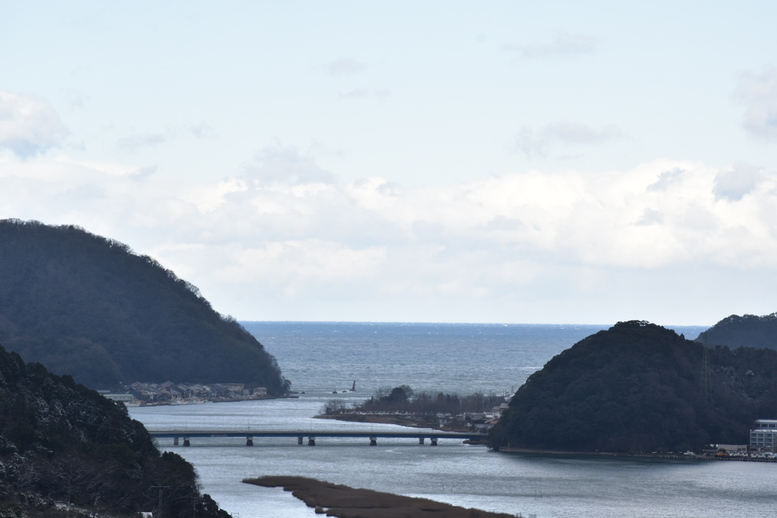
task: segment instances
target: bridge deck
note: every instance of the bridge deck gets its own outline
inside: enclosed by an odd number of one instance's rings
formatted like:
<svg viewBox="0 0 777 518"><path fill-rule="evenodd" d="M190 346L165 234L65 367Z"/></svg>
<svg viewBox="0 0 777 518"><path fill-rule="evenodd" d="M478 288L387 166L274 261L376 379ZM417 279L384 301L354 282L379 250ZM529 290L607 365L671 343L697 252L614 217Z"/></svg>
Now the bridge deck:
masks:
<svg viewBox="0 0 777 518"><path fill-rule="evenodd" d="M187 438L202 437L250 437L254 438L261 437L305 437L362 438L396 438L477 440L486 438L484 434L460 432L454 432L419 430L383 431L355 430L252 430L248 429L240 430L148 430L151 436L157 438L174 438L183 437Z"/></svg>

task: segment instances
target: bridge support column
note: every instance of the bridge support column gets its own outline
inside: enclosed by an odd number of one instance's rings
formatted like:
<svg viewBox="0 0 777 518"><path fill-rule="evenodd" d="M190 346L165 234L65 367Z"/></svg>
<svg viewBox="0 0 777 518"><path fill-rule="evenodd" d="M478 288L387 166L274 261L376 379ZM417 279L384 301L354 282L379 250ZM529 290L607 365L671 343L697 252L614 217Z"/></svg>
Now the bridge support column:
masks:
<svg viewBox="0 0 777 518"><path fill-rule="evenodd" d="M253 438L250 436L248 436L246 440L246 446L253 446Z"/></svg>
<svg viewBox="0 0 777 518"><path fill-rule="evenodd" d="M174 437L173 441L173 445L176 446L180 445L179 444L179 437Z"/></svg>
<svg viewBox="0 0 777 518"><path fill-rule="evenodd" d="M422 445L425 443L425 439L423 437L419 437L419 444Z"/></svg>
<svg viewBox="0 0 777 518"><path fill-rule="evenodd" d="M370 446L377 446L377 438L375 437L370 437Z"/></svg>
<svg viewBox="0 0 777 518"><path fill-rule="evenodd" d="M303 437L299 436L301 437L296 438L298 439L298 445L302 445L303 443Z"/></svg>
<svg viewBox="0 0 777 518"><path fill-rule="evenodd" d="M189 447L190 445L190 441L188 437L184 437L183 444L184 447Z"/></svg>
<svg viewBox="0 0 777 518"><path fill-rule="evenodd" d="M430 439L431 446L437 446L437 441L439 440L435 437L431 438Z"/></svg>
<svg viewBox="0 0 777 518"><path fill-rule="evenodd" d="M308 445L311 446L315 446L315 437L309 437L308 440Z"/></svg>

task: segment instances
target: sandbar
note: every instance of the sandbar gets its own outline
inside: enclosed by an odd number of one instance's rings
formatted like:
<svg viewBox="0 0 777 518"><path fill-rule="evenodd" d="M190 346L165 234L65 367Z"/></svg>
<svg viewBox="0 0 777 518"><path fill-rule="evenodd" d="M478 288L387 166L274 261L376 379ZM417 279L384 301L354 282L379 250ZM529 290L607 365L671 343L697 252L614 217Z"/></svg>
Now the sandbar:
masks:
<svg viewBox="0 0 777 518"><path fill-rule="evenodd" d="M475 509L468 509L426 499L409 497L366 489L352 488L348 486L335 484L310 478L293 476L267 476L243 480L243 482L265 487L281 487L313 509L316 513L339 518L499 518L515 518L515 515L489 512Z"/></svg>

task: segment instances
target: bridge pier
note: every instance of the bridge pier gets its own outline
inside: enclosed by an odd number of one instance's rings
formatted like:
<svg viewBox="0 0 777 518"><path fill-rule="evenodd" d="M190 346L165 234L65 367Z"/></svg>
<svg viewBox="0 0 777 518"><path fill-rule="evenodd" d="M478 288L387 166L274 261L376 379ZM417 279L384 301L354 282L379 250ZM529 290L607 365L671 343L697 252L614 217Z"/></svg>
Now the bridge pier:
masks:
<svg viewBox="0 0 777 518"><path fill-rule="evenodd" d="M304 445L306 437L308 445L315 446L316 437L356 438L358 440L368 439L370 445L376 446L379 438L403 438L411 441L417 440L419 445L429 444L436 446L440 439L464 439L475 440L483 436L466 433L443 432L399 431L389 430L385 431L357 429L325 430L317 430L313 429L305 430L298 429L292 430L264 430L250 429L246 427L232 430L212 429L193 430L189 428L183 428L160 431L150 431L151 435L154 439L170 440L174 446L188 447L192 445L190 439L195 438L231 437L245 440L245 446L253 446L255 437L284 437L292 440L296 436L298 445Z"/></svg>

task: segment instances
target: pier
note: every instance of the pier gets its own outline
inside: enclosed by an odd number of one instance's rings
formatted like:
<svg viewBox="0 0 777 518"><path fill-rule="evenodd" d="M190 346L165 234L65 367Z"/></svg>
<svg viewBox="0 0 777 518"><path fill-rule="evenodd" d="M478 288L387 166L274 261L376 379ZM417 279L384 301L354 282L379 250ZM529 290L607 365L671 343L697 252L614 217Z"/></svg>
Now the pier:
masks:
<svg viewBox="0 0 777 518"><path fill-rule="evenodd" d="M254 438L296 438L298 445L316 446L316 438L359 438L368 439L369 445L376 446L379 438L398 438L415 439L422 446L428 439L431 446L436 446L439 439L448 439L482 441L488 436L477 433L413 430L388 431L346 430L214 430L149 430L150 435L156 439L168 438L173 440L173 445L182 445L186 447L190 446L193 438L236 437L245 438L245 446L254 446Z"/></svg>

